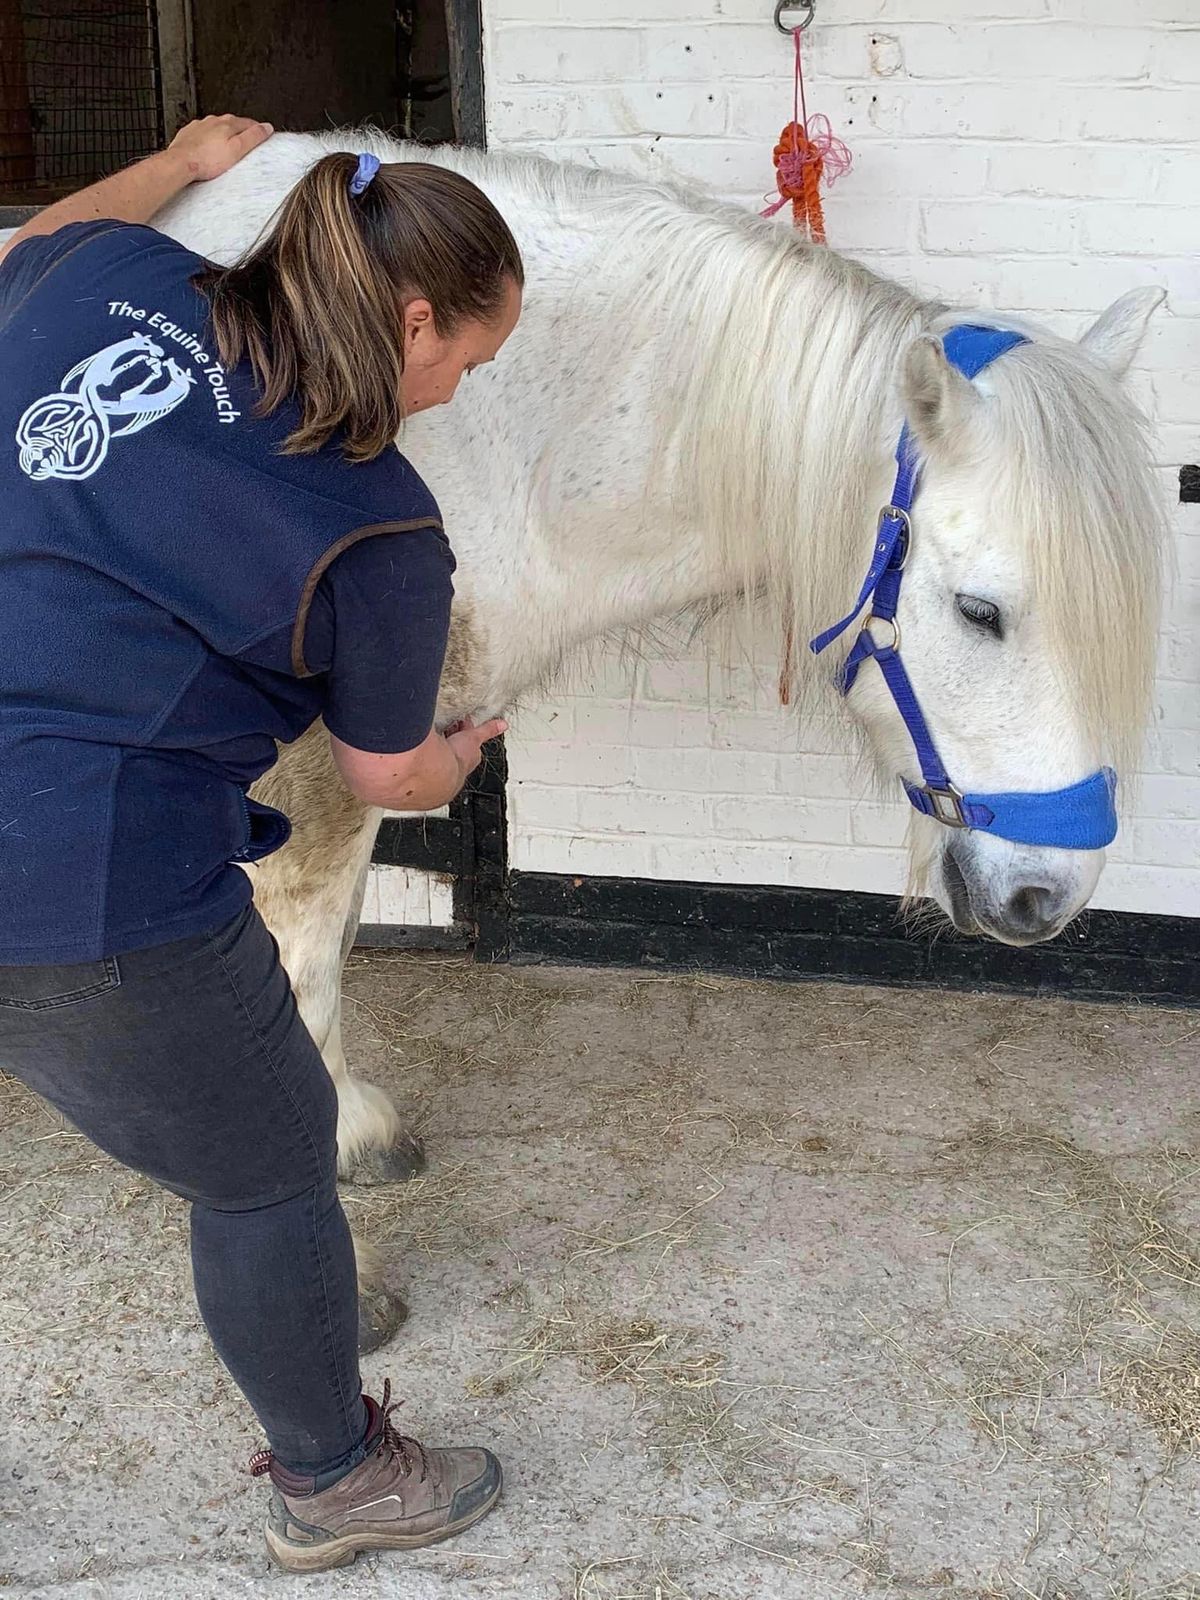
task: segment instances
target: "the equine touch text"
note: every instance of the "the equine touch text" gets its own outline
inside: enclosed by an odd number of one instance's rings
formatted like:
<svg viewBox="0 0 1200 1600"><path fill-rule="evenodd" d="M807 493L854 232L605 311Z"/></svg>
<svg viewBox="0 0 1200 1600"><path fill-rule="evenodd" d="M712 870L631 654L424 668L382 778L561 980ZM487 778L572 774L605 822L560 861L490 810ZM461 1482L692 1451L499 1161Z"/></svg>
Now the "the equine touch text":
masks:
<svg viewBox="0 0 1200 1600"><path fill-rule="evenodd" d="M226 372L220 361L205 350L199 339L173 322L161 312L135 306L124 300L115 300L108 303L109 315L129 318L155 331L156 335L178 345L191 356L196 366L203 369L203 375L210 387L217 407L218 419L221 423L232 424L242 415L234 404L229 392Z"/></svg>

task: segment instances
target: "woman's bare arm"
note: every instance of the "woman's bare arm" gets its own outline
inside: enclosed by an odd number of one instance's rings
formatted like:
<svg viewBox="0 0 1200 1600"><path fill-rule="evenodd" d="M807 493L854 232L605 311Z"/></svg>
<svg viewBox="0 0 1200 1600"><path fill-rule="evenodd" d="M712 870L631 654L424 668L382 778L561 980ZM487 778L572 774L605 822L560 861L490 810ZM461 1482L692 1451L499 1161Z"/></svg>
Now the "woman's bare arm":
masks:
<svg viewBox="0 0 1200 1600"><path fill-rule="evenodd" d="M206 117L183 127L168 148L41 210L0 248L0 261L13 246L30 237L50 234L66 224L109 218L132 223L144 223L188 185L218 177L272 134L271 124L227 115Z"/></svg>

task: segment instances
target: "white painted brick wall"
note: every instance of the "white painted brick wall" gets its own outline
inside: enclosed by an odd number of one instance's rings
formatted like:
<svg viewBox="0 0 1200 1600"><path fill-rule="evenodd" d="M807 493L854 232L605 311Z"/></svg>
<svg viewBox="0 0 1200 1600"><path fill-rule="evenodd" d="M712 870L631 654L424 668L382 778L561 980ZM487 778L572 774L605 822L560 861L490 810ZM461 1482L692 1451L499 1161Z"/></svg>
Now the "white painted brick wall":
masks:
<svg viewBox="0 0 1200 1600"><path fill-rule="evenodd" d="M927 293L1030 314L1067 333L1132 285L1162 283L1171 297L1146 343L1134 388L1157 422L1165 494L1174 498L1177 465L1200 457L1200 11L1197 0L822 0L805 44L810 109L825 111L855 151L855 169L825 200L830 241ZM628 666L608 658L520 717L510 743L513 863L520 869L895 891L902 886L904 811L864 792L829 735L802 727L773 701L777 664L762 645L758 664L724 671L698 647L685 659ZM648 175L667 173L757 208L772 184L770 150L790 112L790 46L772 30L770 0L484 0L489 140ZM1164 632L1155 726L1148 741L1138 812L1124 831L1103 879L1098 904L1131 910L1200 915L1200 506L1175 510L1177 575Z"/></svg>

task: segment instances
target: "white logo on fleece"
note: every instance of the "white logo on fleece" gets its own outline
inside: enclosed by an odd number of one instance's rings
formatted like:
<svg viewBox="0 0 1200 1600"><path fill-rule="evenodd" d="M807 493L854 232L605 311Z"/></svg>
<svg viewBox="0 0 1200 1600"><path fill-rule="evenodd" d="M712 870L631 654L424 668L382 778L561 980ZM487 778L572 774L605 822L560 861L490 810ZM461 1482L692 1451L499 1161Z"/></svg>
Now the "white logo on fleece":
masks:
<svg viewBox="0 0 1200 1600"><path fill-rule="evenodd" d="M33 402L22 415L16 431L20 467L32 480L83 479L95 474L107 456L110 440L140 431L176 408L186 397L197 379L170 358L164 359L164 350L146 335L140 333L108 346L75 366L64 376L60 390Z"/></svg>

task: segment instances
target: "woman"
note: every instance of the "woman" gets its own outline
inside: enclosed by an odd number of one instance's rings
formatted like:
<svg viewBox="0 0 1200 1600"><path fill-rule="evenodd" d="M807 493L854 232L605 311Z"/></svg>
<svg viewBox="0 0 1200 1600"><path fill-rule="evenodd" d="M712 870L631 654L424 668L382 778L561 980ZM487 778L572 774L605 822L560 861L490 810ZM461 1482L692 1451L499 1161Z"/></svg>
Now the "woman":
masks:
<svg viewBox="0 0 1200 1600"><path fill-rule="evenodd" d="M503 723L431 732L448 625L454 564L432 496L392 444L406 416L450 400L462 375L495 357L519 318L523 270L513 235L477 187L447 170L339 154L321 159L284 202L271 232L233 269L215 268L144 224L187 184L216 178L271 134L269 124L212 116L185 128L167 150L40 213L7 245L0 268L0 424L11 445L0 533L0 1061L110 1154L189 1200L196 1298L218 1353L260 1419L271 1447L251 1464L274 1481L266 1534L271 1555L290 1571L349 1564L360 1550L422 1546L471 1526L497 1501L501 1467L486 1450L425 1448L392 1429L388 1402L362 1397L357 1357L357 1299L353 1243L335 1191L335 1095L240 868L284 843L288 820L246 797L277 749L323 716L344 782L371 805L428 810L454 797Z"/></svg>

